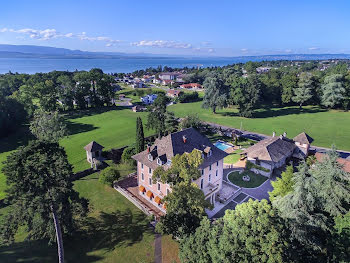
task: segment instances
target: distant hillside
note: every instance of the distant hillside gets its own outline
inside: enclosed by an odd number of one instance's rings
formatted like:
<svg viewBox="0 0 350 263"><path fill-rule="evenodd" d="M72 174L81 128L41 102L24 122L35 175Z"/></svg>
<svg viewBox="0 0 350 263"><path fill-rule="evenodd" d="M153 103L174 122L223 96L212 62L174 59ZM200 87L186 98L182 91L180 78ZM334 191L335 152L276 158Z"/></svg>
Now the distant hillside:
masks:
<svg viewBox="0 0 350 263"><path fill-rule="evenodd" d="M156 57L158 58L167 56L162 56L150 54L130 54L118 52L92 52L77 50L72 50L64 48L49 47L45 46L25 45L12 45L0 44L0 58L102 58L106 59L111 58L111 59L122 58L147 58Z"/></svg>
<svg viewBox="0 0 350 263"><path fill-rule="evenodd" d="M246 61L253 60L251 61L291 60L317 60L340 59L350 59L350 54L302 54L272 55L250 56L228 57L210 57L188 56L165 55L142 53L132 54L117 52L92 52L77 50L72 50L64 48L49 47L45 46L25 45L14 45L0 44L0 58L59 58L63 59L68 58L86 58L91 59L95 58L104 59L139 58L145 59L160 58L191 58L191 59L195 58L216 59L216 60L223 59L232 59L236 61Z"/></svg>

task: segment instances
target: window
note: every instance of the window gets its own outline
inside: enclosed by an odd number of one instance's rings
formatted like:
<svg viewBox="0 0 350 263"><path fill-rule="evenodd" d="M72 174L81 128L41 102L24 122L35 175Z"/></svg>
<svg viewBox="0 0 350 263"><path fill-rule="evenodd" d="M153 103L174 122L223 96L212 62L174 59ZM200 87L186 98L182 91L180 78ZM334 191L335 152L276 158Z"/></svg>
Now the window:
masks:
<svg viewBox="0 0 350 263"><path fill-rule="evenodd" d="M141 180L144 181L144 175L145 174L141 173Z"/></svg>
<svg viewBox="0 0 350 263"><path fill-rule="evenodd" d="M148 154L148 159L151 161L153 161L153 157L152 154Z"/></svg>
<svg viewBox="0 0 350 263"><path fill-rule="evenodd" d="M216 170L216 176L218 176L218 170Z"/></svg>
<svg viewBox="0 0 350 263"><path fill-rule="evenodd" d="M162 164L162 162L160 158L157 158L157 164L161 166Z"/></svg>
<svg viewBox="0 0 350 263"><path fill-rule="evenodd" d="M204 169L201 170L201 175L204 175Z"/></svg>
<svg viewBox="0 0 350 263"><path fill-rule="evenodd" d="M211 180L211 174L209 174L209 183Z"/></svg>
<svg viewBox="0 0 350 263"><path fill-rule="evenodd" d="M260 165L260 160L258 159L256 159L256 165Z"/></svg>
<svg viewBox="0 0 350 263"><path fill-rule="evenodd" d="M149 174L153 173L152 172L152 169L150 167L149 169Z"/></svg>
<svg viewBox="0 0 350 263"><path fill-rule="evenodd" d="M160 183L157 183L157 188L159 192L160 190Z"/></svg>
<svg viewBox="0 0 350 263"><path fill-rule="evenodd" d="M172 162L170 161L172 160L168 159L166 164L169 166L170 166Z"/></svg>
<svg viewBox="0 0 350 263"><path fill-rule="evenodd" d="M149 178L149 185L152 185L152 178Z"/></svg>
<svg viewBox="0 0 350 263"><path fill-rule="evenodd" d="M141 163L141 169L145 168L144 167L143 163Z"/></svg>
<svg viewBox="0 0 350 263"><path fill-rule="evenodd" d="M203 189L203 179L201 179L201 183L200 188Z"/></svg>
<svg viewBox="0 0 350 263"><path fill-rule="evenodd" d="M170 191L167 187L166 191L167 195L170 194Z"/></svg>
<svg viewBox="0 0 350 263"><path fill-rule="evenodd" d="M218 160L216 164L217 166L217 168L219 164Z"/></svg>
<svg viewBox="0 0 350 263"><path fill-rule="evenodd" d="M211 168L212 168L210 164L209 169L211 172Z"/></svg>

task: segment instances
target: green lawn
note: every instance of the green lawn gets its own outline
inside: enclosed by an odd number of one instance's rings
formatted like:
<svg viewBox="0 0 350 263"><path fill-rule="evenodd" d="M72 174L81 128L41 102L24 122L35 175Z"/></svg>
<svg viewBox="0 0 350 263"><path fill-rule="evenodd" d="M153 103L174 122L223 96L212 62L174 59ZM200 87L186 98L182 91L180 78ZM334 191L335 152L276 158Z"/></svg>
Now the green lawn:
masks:
<svg viewBox="0 0 350 263"><path fill-rule="evenodd" d="M241 158L240 153L243 151L239 149L237 150L233 153L229 155L224 158L224 163L227 164L233 164L237 162L240 158L240 156Z"/></svg>
<svg viewBox="0 0 350 263"><path fill-rule="evenodd" d="M86 153L83 147L93 140L105 146L105 150L116 148L131 144L135 142L136 119L139 115L142 119L145 126L147 113L143 112L135 113L129 109L115 108L111 109L91 110L68 115L66 117L70 136L61 140L60 144L65 148L69 161L73 166L74 173L91 167L86 160ZM13 135L0 140L0 169L4 166L2 163L10 153L21 145L26 145L30 136L27 127L24 127ZM5 178L0 170L0 199L5 197L4 191L6 187ZM152 131L145 129L145 136L151 135Z"/></svg>
<svg viewBox="0 0 350 263"><path fill-rule="evenodd" d="M241 187L250 188L254 188L259 186L267 180L267 177L260 175L254 173L250 171L244 171L240 174L239 172L232 172L228 175L228 179L234 184ZM250 181L248 182L245 181L241 178L245 175L247 175L250 177Z"/></svg>
<svg viewBox="0 0 350 263"><path fill-rule="evenodd" d="M94 174L74 182L74 188L79 192L80 196L87 198L89 201L90 213L81 223L78 232L71 237L64 240L66 262L154 262L154 236L153 232L148 225L148 220L144 214L130 202L115 190L98 182L98 174ZM8 247L0 247L0 262L57 262L57 253L56 246L48 246L47 241L43 240L33 241L24 241L25 233L23 232L16 237L16 243ZM118 166L123 171L122 174L126 174L130 167L125 166ZM0 209L0 213L4 213L8 208Z"/></svg>
<svg viewBox="0 0 350 263"><path fill-rule="evenodd" d="M93 140L104 146L106 151L112 148L116 148L131 144L135 142L136 131L136 119L138 116L142 117L145 126L147 113L143 112L137 113L132 112L130 109L122 109L120 108L99 113L100 112L90 112L85 114L83 113L75 115L67 116L69 123L68 127L71 135L63 139L60 143L65 149L67 153L69 162L73 165L75 172L89 168L89 164L86 160L86 153L83 147ZM152 131L145 129L145 136L151 135Z"/></svg>
<svg viewBox="0 0 350 263"><path fill-rule="evenodd" d="M245 130L257 132L270 135L275 131L277 135L282 134L285 130L290 138L304 131L315 139L313 144L317 146L330 147L333 143L340 149L350 151L350 112L346 112L334 110L327 111L315 106L309 106L300 111L297 107L290 107L266 109L257 110L255 118L250 119L239 117L237 109L231 108L220 110L215 115L209 110L201 108L202 102L171 105L168 110L175 112L176 116L183 117L191 113L197 114L202 121L214 122L219 124L236 128L242 127Z"/></svg>

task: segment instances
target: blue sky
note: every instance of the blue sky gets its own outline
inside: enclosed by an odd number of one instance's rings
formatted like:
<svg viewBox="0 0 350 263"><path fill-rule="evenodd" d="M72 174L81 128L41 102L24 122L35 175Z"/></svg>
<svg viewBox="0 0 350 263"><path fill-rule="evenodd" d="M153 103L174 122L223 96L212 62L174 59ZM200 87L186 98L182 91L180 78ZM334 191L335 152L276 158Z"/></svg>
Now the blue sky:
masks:
<svg viewBox="0 0 350 263"><path fill-rule="evenodd" d="M62 0L30 1L5 0L1 2L0 15L0 43L5 44L53 46L81 50L138 53L199 55L208 56L226 56L307 53L350 53L350 1L282 0L277 1L263 0L238 1L234 0L218 0L207 1L203 0L171 1L134 1L130 0L118 1L95 0L75 1Z"/></svg>

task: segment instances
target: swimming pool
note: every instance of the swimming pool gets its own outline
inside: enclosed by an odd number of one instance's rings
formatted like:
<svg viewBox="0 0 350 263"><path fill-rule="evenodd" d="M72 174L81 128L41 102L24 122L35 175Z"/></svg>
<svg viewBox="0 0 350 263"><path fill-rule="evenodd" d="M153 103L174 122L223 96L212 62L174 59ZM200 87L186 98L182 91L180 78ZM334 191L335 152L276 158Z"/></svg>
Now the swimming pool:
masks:
<svg viewBox="0 0 350 263"><path fill-rule="evenodd" d="M232 147L232 146L222 141L217 141L214 145L221 150L224 151L229 148Z"/></svg>

